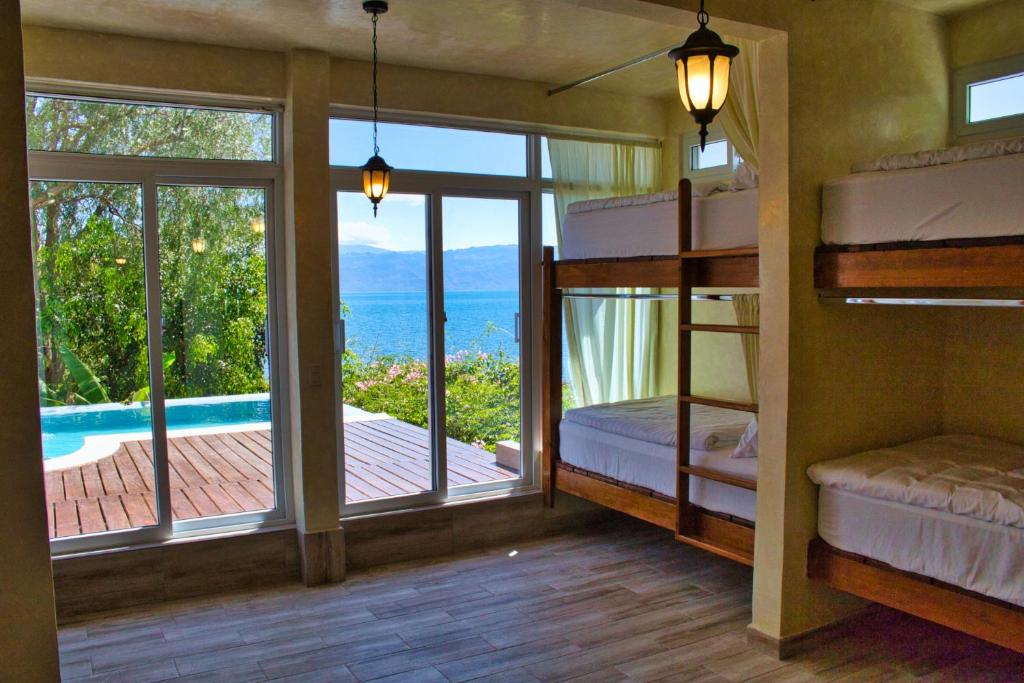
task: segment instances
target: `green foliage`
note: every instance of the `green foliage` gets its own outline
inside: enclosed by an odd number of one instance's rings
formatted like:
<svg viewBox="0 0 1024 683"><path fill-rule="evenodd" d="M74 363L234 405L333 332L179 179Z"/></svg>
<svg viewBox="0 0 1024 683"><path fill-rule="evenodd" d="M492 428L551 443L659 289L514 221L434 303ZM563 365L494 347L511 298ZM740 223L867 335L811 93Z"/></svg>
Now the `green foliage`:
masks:
<svg viewBox="0 0 1024 683"><path fill-rule="evenodd" d="M78 387L78 392L74 395L80 400L75 402L90 404L110 403L110 398L98 379L90 368L65 346L61 346L60 355L72 379Z"/></svg>
<svg viewBox="0 0 1024 683"><path fill-rule="evenodd" d="M35 230L41 403L55 405L108 400L141 400L149 395L148 336L140 185L134 184L39 181L31 183L30 194ZM165 384L169 398L265 391L266 321L267 312L263 190L241 188L171 186L159 188L159 268L162 309ZM269 158L270 129L263 117L171 107L125 106L29 96L27 106L30 148L43 150L234 159ZM194 238L203 238L207 249L198 254L192 247Z"/></svg>
<svg viewBox="0 0 1024 683"><path fill-rule="evenodd" d="M494 452L497 442L503 440L520 441L519 390L519 362L502 353L494 354L461 352L446 359L446 426L449 437ZM384 412L400 420L426 428L428 424L428 372L425 362L406 357L384 356L367 362L348 350L344 356L343 390L346 403L371 412Z"/></svg>

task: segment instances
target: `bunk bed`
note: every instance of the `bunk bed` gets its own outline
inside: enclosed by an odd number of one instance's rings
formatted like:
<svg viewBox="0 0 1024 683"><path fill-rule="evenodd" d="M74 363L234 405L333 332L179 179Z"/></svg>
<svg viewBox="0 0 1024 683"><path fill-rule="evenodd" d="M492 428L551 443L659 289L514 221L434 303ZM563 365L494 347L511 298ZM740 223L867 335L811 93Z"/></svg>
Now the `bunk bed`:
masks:
<svg viewBox="0 0 1024 683"><path fill-rule="evenodd" d="M824 184L822 198L822 245L816 250L814 276L818 289L875 288L899 288L1024 287L1024 150L1024 137L904 155L895 155L852 167L851 174Z"/></svg>
<svg viewBox="0 0 1024 683"><path fill-rule="evenodd" d="M714 422L736 420L736 413L756 414L758 406L691 394L691 333L696 332L758 334L757 326L696 324L692 318L693 289L698 287L741 288L758 287L757 216L756 189L694 198L690 181L682 179L675 199L665 196L610 200L573 206L573 211L601 211L597 221L589 221L585 237L573 238L571 222L567 220L563 259L555 260L553 248L545 248L542 266L542 384L543 486L546 504L553 505L556 491L566 492L674 531L678 540L745 564L753 563L753 498L756 487L756 460L730 459L731 449L691 448L691 406L701 407L694 414ZM678 394L670 399L669 414L674 414L674 445L656 444L629 434L608 434L608 417L585 412L562 417L562 314L564 298L577 288L620 288L677 288L679 309ZM608 475L621 471L597 464L601 457L598 446L603 446L605 463L661 449L663 457L668 450L670 485L656 486L664 478L655 473L645 486ZM562 458L563 437L573 440L573 457ZM734 489L732 503L722 489ZM718 226L733 225L732 233Z"/></svg>
<svg viewBox="0 0 1024 683"><path fill-rule="evenodd" d="M807 474L819 486L818 535L809 546L808 575L835 588L897 609L1024 653L1024 447L973 435L944 435L815 464ZM853 174L825 184L823 191L822 242L815 255L815 285L820 289L848 291L859 288L924 289L935 299L944 299L946 289L984 288L1004 292L1024 285L1024 137L908 155L896 155L852 168Z"/></svg>

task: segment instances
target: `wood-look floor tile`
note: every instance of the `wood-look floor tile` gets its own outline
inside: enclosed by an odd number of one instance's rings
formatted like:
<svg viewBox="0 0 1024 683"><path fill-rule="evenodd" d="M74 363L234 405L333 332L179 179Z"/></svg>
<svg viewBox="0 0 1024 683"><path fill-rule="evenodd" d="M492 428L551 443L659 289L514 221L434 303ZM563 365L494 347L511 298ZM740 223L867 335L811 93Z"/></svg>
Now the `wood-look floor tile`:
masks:
<svg viewBox="0 0 1024 683"><path fill-rule="evenodd" d="M751 570L675 542L667 532L640 523L611 529L582 531L439 560L420 560L351 573L345 584L306 589L298 584L187 600L141 609L128 609L62 628L59 637L65 679L88 681L287 681L291 683L378 681L528 683L569 680L591 683L653 681L793 683L827 681L1002 681L1022 679L1024 657L890 610L871 610L821 634L811 649L784 663L749 644L745 633L750 619Z"/></svg>

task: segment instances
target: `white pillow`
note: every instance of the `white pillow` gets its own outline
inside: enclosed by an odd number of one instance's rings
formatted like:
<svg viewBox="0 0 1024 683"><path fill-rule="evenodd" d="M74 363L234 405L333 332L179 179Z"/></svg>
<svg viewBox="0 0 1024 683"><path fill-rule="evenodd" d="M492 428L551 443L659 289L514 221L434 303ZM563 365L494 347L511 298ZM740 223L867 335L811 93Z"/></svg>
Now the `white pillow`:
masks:
<svg viewBox="0 0 1024 683"><path fill-rule="evenodd" d="M749 424L743 434L737 446L734 450L730 457L733 458L756 458L758 454L758 428L757 419L755 416Z"/></svg>

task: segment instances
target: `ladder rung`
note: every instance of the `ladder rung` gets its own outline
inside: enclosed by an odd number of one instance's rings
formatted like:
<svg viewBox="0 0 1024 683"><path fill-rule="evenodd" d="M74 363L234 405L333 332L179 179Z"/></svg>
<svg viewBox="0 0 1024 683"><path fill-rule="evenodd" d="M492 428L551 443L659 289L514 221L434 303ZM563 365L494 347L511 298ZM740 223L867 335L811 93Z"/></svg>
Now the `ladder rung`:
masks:
<svg viewBox="0 0 1024 683"><path fill-rule="evenodd" d="M753 566L753 556L747 551L725 547L714 541L698 536L693 536L677 533L675 537L677 541L683 542L698 548L748 566Z"/></svg>
<svg viewBox="0 0 1024 683"><path fill-rule="evenodd" d="M758 490L756 480L751 480L703 468L684 465L679 467L679 471L684 474L714 481L736 487L754 491Z"/></svg>
<svg viewBox="0 0 1024 683"><path fill-rule="evenodd" d="M760 412L757 404L753 404L728 401L706 397L690 395L680 395L679 400L684 403L704 405L721 408L754 413Z"/></svg>
<svg viewBox="0 0 1024 683"><path fill-rule="evenodd" d="M759 252L758 247L746 247L742 248L725 249L707 250L699 250L681 251L679 255L681 259L723 258L732 257L758 256Z"/></svg>
<svg viewBox="0 0 1024 683"><path fill-rule="evenodd" d="M759 334L759 326L746 326L718 324L689 324L685 323L680 325L680 329L684 331L695 332L711 332L726 333L749 334Z"/></svg>

